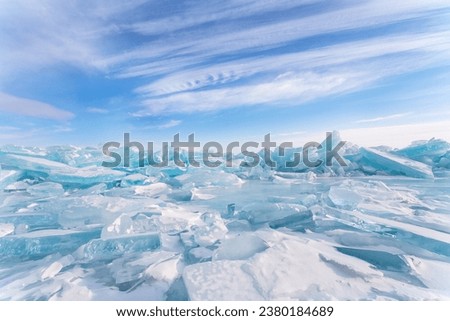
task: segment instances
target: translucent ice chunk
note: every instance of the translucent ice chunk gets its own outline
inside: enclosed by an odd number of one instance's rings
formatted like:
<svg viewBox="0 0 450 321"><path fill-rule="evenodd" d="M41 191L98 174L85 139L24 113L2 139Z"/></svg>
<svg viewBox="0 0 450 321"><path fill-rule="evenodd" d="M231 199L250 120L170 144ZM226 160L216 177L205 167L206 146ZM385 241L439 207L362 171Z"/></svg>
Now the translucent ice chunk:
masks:
<svg viewBox="0 0 450 321"><path fill-rule="evenodd" d="M337 250L342 253L359 258L373 265L379 269L382 270L401 272L407 272L410 270L404 259L399 255L392 254L387 252L381 251L362 249L349 248L345 247L338 247Z"/></svg>
<svg viewBox="0 0 450 321"><path fill-rule="evenodd" d="M243 181L233 173L228 173L221 170L214 170L203 168L193 169L195 168L190 168L187 173L179 176L176 179L183 184L183 186L189 187L193 187L200 188L198 187L217 186L239 186L243 184Z"/></svg>
<svg viewBox="0 0 450 321"><path fill-rule="evenodd" d="M124 214L122 214L111 224L110 225L103 228L101 237L104 239L107 238L115 237L123 235L131 234L134 232L133 229L133 221L128 215Z"/></svg>
<svg viewBox="0 0 450 321"><path fill-rule="evenodd" d="M1 165L0 167L0 189L1 189L10 184L17 181L22 175L23 173L22 171L14 170L6 170L1 168Z"/></svg>
<svg viewBox="0 0 450 321"><path fill-rule="evenodd" d="M423 178L433 178L434 176L430 166L404 157L384 152L369 148L361 148L361 153L365 159L370 164L375 167L393 174L399 174L408 176L412 177Z"/></svg>
<svg viewBox="0 0 450 321"><path fill-rule="evenodd" d="M112 262L108 264L108 269L112 277L114 278L116 286L122 291L128 290L139 282L144 281L144 272L150 265L169 259L175 255L172 253L157 251L153 252L133 253L116 258Z"/></svg>
<svg viewBox="0 0 450 321"><path fill-rule="evenodd" d="M61 184L57 183L49 182L44 182L42 183L30 186L27 188L27 192L34 196L41 197L53 197L62 196L64 193L64 189Z"/></svg>
<svg viewBox="0 0 450 321"><path fill-rule="evenodd" d="M40 172L46 174L50 180L65 184L76 184L89 185L104 182L108 182L120 179L125 175L125 173L99 166L94 166L79 168L72 167L65 164L41 158L28 156L0 153L0 162L12 167L16 167L23 170L35 172Z"/></svg>
<svg viewBox="0 0 450 321"><path fill-rule="evenodd" d="M312 229L315 225L313 213L309 210L306 211L287 216L270 222L269 226L274 229L285 227L296 231L300 231L304 232L307 229Z"/></svg>
<svg viewBox="0 0 450 321"><path fill-rule="evenodd" d="M51 264L42 271L41 279L44 280L55 277L63 268L73 263L74 263L75 260L72 255L68 255L59 259Z"/></svg>
<svg viewBox="0 0 450 321"><path fill-rule="evenodd" d="M197 263L201 262L210 261L212 257L213 253L213 251L207 248L203 247L198 247L191 249L188 253L188 258L190 263Z"/></svg>
<svg viewBox="0 0 450 321"><path fill-rule="evenodd" d="M303 212L308 209L304 206L299 204L267 203L252 203L243 207L239 214L240 217L246 219L253 224L258 224L268 222L275 220L281 219L285 217Z"/></svg>
<svg viewBox="0 0 450 321"><path fill-rule="evenodd" d="M14 233L14 230L15 228L13 224L4 223L0 223L0 237L1 237Z"/></svg>
<svg viewBox="0 0 450 321"><path fill-rule="evenodd" d="M446 153L441 157L439 159L437 162L437 164L438 166L443 168L450 169L450 151Z"/></svg>
<svg viewBox="0 0 450 321"><path fill-rule="evenodd" d="M266 242L257 236L249 234L243 234L231 239L222 240L219 247L214 252L213 256L213 260L243 260L249 258L255 254L265 250L269 247Z"/></svg>
<svg viewBox="0 0 450 321"><path fill-rule="evenodd" d="M120 185L121 187L125 187L137 185L142 185L148 178L148 177L142 174L139 173L135 174L127 175L126 177L122 178Z"/></svg>
<svg viewBox="0 0 450 321"><path fill-rule="evenodd" d="M90 185L97 184L103 182L110 182L118 180L124 176L125 174L119 171L114 170L107 168L99 166L92 166L90 167L78 168L74 170L72 167L68 168L53 170L50 173L49 179L53 181L65 184L71 184Z"/></svg>
<svg viewBox="0 0 450 321"><path fill-rule="evenodd" d="M94 230L79 231L71 230L42 230L19 235L11 235L0 238L0 260L33 259L44 257L52 253L68 254L76 249L81 245L85 243L89 240L99 236L100 231L96 229Z"/></svg>
<svg viewBox="0 0 450 321"><path fill-rule="evenodd" d="M173 257L174 258L153 264L145 270L145 275L156 280L163 281L169 283L171 283L176 280L180 276L184 266L180 256Z"/></svg>
<svg viewBox="0 0 450 321"><path fill-rule="evenodd" d="M0 215L0 223L11 224L17 228L21 226L27 228L25 229L29 231L41 229L54 229L60 227L58 223L58 218L56 214L47 213L29 212L30 213L24 212L26 213L20 213L8 214ZM18 232L16 229L16 234Z"/></svg>
<svg viewBox="0 0 450 321"><path fill-rule="evenodd" d="M10 192L25 191L30 185L27 183L23 181L19 181L10 184L4 187L4 191L6 192Z"/></svg>
<svg viewBox="0 0 450 321"><path fill-rule="evenodd" d="M84 245L82 249L83 257L89 259L108 259L118 257L126 253L150 251L160 247L160 238L159 233L149 233L105 239L95 239Z"/></svg>
<svg viewBox="0 0 450 321"><path fill-rule="evenodd" d="M214 244L219 240L225 237L225 236L228 231L219 214L206 213L202 215L203 224L199 225L192 226L191 228L195 242L201 246L210 246Z"/></svg>
<svg viewBox="0 0 450 321"><path fill-rule="evenodd" d="M351 209L356 208L357 205L362 201L362 197L358 194L349 188L338 186L331 186L329 191L328 196L335 206L339 208Z"/></svg>
<svg viewBox="0 0 450 321"><path fill-rule="evenodd" d="M434 138L428 141L422 141L414 142L409 146L405 148L398 150L396 154L407 157L414 160L425 163L429 165L433 165L435 159L436 161L438 157L443 156L446 152L450 150L450 145L448 142L438 139Z"/></svg>
<svg viewBox="0 0 450 321"><path fill-rule="evenodd" d="M135 191L136 195L140 195L148 197L158 197L165 194L169 193L170 189L168 185L164 183L160 182L152 184L141 186L136 186Z"/></svg>

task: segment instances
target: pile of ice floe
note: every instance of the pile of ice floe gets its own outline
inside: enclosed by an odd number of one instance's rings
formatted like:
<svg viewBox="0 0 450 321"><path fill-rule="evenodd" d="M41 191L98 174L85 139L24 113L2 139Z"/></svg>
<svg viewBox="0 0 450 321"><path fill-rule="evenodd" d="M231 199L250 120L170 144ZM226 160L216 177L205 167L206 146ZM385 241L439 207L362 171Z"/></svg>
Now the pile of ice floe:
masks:
<svg viewBox="0 0 450 321"><path fill-rule="evenodd" d="M337 164L310 169L300 164L294 168L272 168L263 163L255 167L181 168L173 166L163 168L137 167L108 169L100 165L105 159L100 149L65 146L42 149L7 146L0 149L0 299L41 300L81 299L114 300L245 300L412 299L450 299L450 148L450 144L433 138L397 151L386 147L364 148L349 144L342 151L348 167ZM289 160L299 149L286 150L283 161ZM245 158L237 154L235 161L238 165Z"/></svg>

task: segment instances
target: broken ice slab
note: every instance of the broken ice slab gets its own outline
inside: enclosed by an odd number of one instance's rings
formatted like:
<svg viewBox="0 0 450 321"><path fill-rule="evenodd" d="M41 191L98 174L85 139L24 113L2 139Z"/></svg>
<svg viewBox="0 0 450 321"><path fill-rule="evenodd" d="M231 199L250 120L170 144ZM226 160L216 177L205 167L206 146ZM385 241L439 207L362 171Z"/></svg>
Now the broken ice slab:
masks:
<svg viewBox="0 0 450 321"><path fill-rule="evenodd" d="M186 257L187 262L190 264L195 263L199 263L208 261L212 261L211 260L213 254L213 250L203 247L195 247L187 252Z"/></svg>
<svg viewBox="0 0 450 321"><path fill-rule="evenodd" d="M143 185L144 183L148 178L148 176L138 173L134 174L133 174L125 176L121 181L120 184L121 187L126 187L138 185Z"/></svg>
<svg viewBox="0 0 450 321"><path fill-rule="evenodd" d="M124 235L129 235L150 232L157 231L158 229L155 219L151 218L144 214L138 214L132 217L126 214L122 214L111 224L103 228L101 235L103 239L110 238L118 237Z"/></svg>
<svg viewBox="0 0 450 321"><path fill-rule="evenodd" d="M81 248L81 253L84 258L89 260L96 259L102 260L103 259L110 259L118 257L126 253L152 251L160 247L161 243L159 233L153 232L154 233L149 233L105 239L94 239L90 241Z"/></svg>
<svg viewBox="0 0 450 321"><path fill-rule="evenodd" d="M65 255L75 250L83 244L94 238L99 237L100 233L100 229L93 229L89 230L41 230L18 235L10 235L0 238L0 261L11 261L42 258L53 253L60 253L61 255Z"/></svg>
<svg viewBox="0 0 450 321"><path fill-rule="evenodd" d="M63 196L64 194L64 189L61 184L52 182L45 182L37 184L28 187L27 192L33 196L42 197L56 197Z"/></svg>
<svg viewBox="0 0 450 321"><path fill-rule="evenodd" d="M315 227L314 217L312 212L309 210L306 211L287 216L280 219L274 220L269 223L269 226L274 229L279 229L277 228L285 227L295 231L299 231L303 232L307 229L311 229Z"/></svg>
<svg viewBox="0 0 450 321"><path fill-rule="evenodd" d="M343 186L331 186L328 195L328 197L331 201L337 208L352 209L356 208L357 206L363 199L360 195L353 191L352 192L351 186L347 187Z"/></svg>
<svg viewBox="0 0 450 321"><path fill-rule="evenodd" d="M197 221L198 224L191 225L188 233L180 233L181 240L185 246L201 246L206 247L214 245L218 240L223 239L226 235L228 231L221 217L218 213L211 213L207 212L202 214L199 221Z"/></svg>
<svg viewBox="0 0 450 321"><path fill-rule="evenodd" d="M370 148L366 148L362 147L360 150L363 157L363 161L365 161L370 165L382 171L395 175L403 175L418 178L434 178L434 176L431 167L425 164L400 156L385 152L380 151Z"/></svg>
<svg viewBox="0 0 450 321"><path fill-rule="evenodd" d="M255 283L251 276L241 269L245 261L236 260L234 261L222 260L220 261L208 262L191 265L186 267L183 272L183 278L190 300L197 301L208 301L212 300L216 301L239 300L264 300L264 298L255 287Z"/></svg>
<svg viewBox="0 0 450 321"><path fill-rule="evenodd" d="M43 280L49 279L55 277L63 268L72 264L76 261L75 260L72 255L66 255L68 256L64 256L57 260L52 263L42 271L41 278Z"/></svg>
<svg viewBox="0 0 450 321"><path fill-rule="evenodd" d="M60 227L57 214L49 213L23 212L25 213L0 214L0 223L7 224L13 224L16 228L20 228L29 231L44 229L56 229Z"/></svg>
<svg viewBox="0 0 450 321"><path fill-rule="evenodd" d="M285 217L293 215L306 211L307 209L305 206L297 204L270 203L263 203L252 203L245 206L242 209L239 213L239 217L243 219L247 219L251 224L258 224L272 221L281 219Z"/></svg>
<svg viewBox="0 0 450 321"><path fill-rule="evenodd" d="M0 223L0 238L4 236L6 236L10 234L14 233L15 228L13 224L4 223Z"/></svg>
<svg viewBox="0 0 450 321"><path fill-rule="evenodd" d="M48 173L53 170L73 168L65 164L45 159L46 158L11 154L0 152L0 163L5 165L5 166L17 168L22 170L39 172Z"/></svg>
<svg viewBox="0 0 450 321"><path fill-rule="evenodd" d="M414 160L431 165L440 159L438 157L445 155L450 149L450 144L443 140L433 138L427 141L420 141L414 142L409 146L405 148L399 150L395 152L396 154L407 157Z"/></svg>
<svg viewBox="0 0 450 321"><path fill-rule="evenodd" d="M143 282L144 273L147 268L177 257L176 253L157 250L153 252L133 253L115 259L107 265L108 271L114 279L115 284L121 290L135 286L141 279Z"/></svg>
<svg viewBox="0 0 450 321"><path fill-rule="evenodd" d="M185 174L176 177L177 182L178 181L186 187L193 187L198 188L212 186L240 186L244 183L239 177L232 173L228 173L222 170L216 170L201 168L195 169L190 167Z"/></svg>
<svg viewBox="0 0 450 321"><path fill-rule="evenodd" d="M171 190L169 186L166 184L161 182L157 182L152 184L140 186L135 187L135 194L139 196L142 196L156 198L160 197L160 196L168 194Z"/></svg>
<svg viewBox="0 0 450 321"><path fill-rule="evenodd" d="M26 191L27 189L30 185L27 183L23 181L16 181L18 182L14 182L4 187L4 191L7 192L17 192Z"/></svg>
<svg viewBox="0 0 450 321"><path fill-rule="evenodd" d="M388 252L375 250L362 249L343 247L337 247L337 250L342 253L351 256L361 259L371 264L375 267L380 270L399 272L409 272L410 269L406 262L401 255L396 254L392 254Z"/></svg>
<svg viewBox="0 0 450 321"><path fill-rule="evenodd" d="M49 180L50 180L64 184L69 184L90 185L97 184L103 182L110 182L118 180L124 176L125 174L122 172L103 167L95 166L79 168L72 168L72 167L51 171L49 176Z"/></svg>
<svg viewBox="0 0 450 321"><path fill-rule="evenodd" d="M2 169L0 164L0 189L4 188L10 184L14 183L15 182L20 179L20 178L23 174L23 172L18 170L8 170Z"/></svg>
<svg viewBox="0 0 450 321"><path fill-rule="evenodd" d="M7 154L0 151L0 163L4 164L7 166L31 172L43 173L50 181L66 184L70 184L91 185L103 182L109 182L117 180L125 176L125 173L107 168L97 166L93 166L80 168L72 167L68 165L43 158L20 155Z"/></svg>
<svg viewBox="0 0 450 321"><path fill-rule="evenodd" d="M265 250L269 247L266 242L257 236L249 234L242 234L230 239L226 239L221 241L219 246L214 252L212 256L213 260L244 260L249 258L256 254Z"/></svg>
<svg viewBox="0 0 450 321"><path fill-rule="evenodd" d="M173 258L157 262L148 267L144 272L146 276L152 279L165 282L170 284L180 277L181 273L184 268L184 264L183 263L180 255L178 255Z"/></svg>

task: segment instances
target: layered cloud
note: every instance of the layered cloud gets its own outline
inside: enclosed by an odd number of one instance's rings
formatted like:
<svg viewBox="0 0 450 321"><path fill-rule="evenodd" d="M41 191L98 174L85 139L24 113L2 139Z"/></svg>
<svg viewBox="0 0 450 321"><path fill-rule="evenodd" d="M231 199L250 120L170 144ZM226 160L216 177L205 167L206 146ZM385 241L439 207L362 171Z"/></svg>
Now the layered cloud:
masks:
<svg viewBox="0 0 450 321"><path fill-rule="evenodd" d="M279 108L300 106L313 101L374 88L395 77L401 77L420 71L450 67L450 3L446 0L410 0L406 1L370 0L361 1L283 0L177 1L173 2L140 0L131 2L102 0L61 2L53 0L33 1L0 1L0 71L1 111L41 119L65 121L78 114L85 119L88 128L92 114L128 121L136 125L144 117L152 117L151 124L158 119L177 119L156 125L160 129L190 124L184 118L193 115L208 115L212 112L243 108L257 108L261 106L272 111ZM58 74L72 85L90 93L72 91L62 101L77 99L68 110L58 108L51 98L56 96L51 83L39 92L46 103L19 98L40 96L36 94L29 95L22 80L41 74ZM377 113L350 120L352 124L381 123L403 119L405 110L381 110ZM97 100L95 95L97 90L108 91L118 97L121 106L110 104L108 98ZM92 87L80 85L85 79L92 80ZM85 78L77 79L80 72ZM16 93L16 97L5 93ZM102 108L87 106L107 106Z"/></svg>
<svg viewBox="0 0 450 321"><path fill-rule="evenodd" d="M38 101L14 96L4 93L0 93L0 111L3 113L7 113L19 115L24 116L41 118L61 121L68 120L73 118L74 114L70 112L56 107L49 104Z"/></svg>

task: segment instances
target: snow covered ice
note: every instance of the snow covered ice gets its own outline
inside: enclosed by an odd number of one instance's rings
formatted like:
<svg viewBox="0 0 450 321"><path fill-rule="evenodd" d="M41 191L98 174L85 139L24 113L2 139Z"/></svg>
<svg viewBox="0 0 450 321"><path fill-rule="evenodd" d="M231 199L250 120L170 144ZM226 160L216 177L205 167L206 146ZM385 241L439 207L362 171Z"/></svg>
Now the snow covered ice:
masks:
<svg viewBox="0 0 450 321"><path fill-rule="evenodd" d="M179 168L175 166L162 168L149 167L103 168L101 149L69 146L30 148L7 146L0 148L0 299L5 300L450 300L450 145L443 140L417 141L405 149L367 148L349 144L343 149L347 167L338 166L307 168L303 166L271 168L262 162L258 167ZM294 148L285 154L287 159L300 150Z"/></svg>

